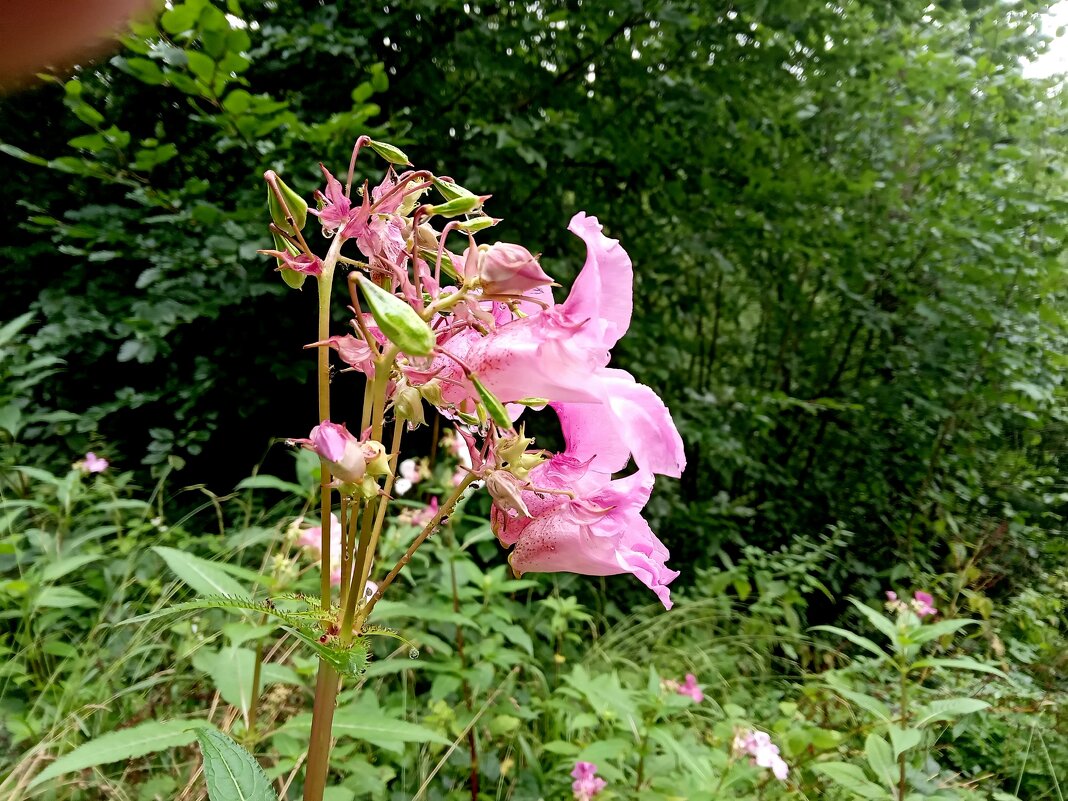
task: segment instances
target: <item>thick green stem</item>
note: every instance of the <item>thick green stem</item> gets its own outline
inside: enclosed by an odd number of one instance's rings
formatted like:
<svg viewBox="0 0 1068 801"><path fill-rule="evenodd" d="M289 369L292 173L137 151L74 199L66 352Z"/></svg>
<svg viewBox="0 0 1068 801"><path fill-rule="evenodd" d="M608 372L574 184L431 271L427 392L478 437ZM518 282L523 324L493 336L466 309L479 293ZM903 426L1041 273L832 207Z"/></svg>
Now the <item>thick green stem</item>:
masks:
<svg viewBox="0 0 1068 801"><path fill-rule="evenodd" d="M322 801L329 767L332 722L339 683L338 674L327 663L320 661L313 706L311 731L305 776L304 801ZM321 585L321 609L329 610L331 599L330 573L331 475L326 462L321 460ZM329 338L330 314L330 298L333 275L343 238L338 234L331 244L318 281L318 341L322 342ZM318 399L319 422L330 419L329 348L319 347L317 357Z"/></svg>

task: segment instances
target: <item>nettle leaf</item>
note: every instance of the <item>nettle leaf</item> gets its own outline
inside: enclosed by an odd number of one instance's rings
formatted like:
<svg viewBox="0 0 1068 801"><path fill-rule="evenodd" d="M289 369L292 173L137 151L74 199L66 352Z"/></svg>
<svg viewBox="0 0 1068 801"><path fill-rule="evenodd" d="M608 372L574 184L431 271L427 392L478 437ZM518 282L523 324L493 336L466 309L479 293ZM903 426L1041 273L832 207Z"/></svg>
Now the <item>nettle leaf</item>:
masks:
<svg viewBox="0 0 1068 801"><path fill-rule="evenodd" d="M254 757L225 735L213 729L203 729L196 732L203 757L205 777L209 801L277 801L277 797L268 778Z"/></svg>
<svg viewBox="0 0 1068 801"><path fill-rule="evenodd" d="M93 767L132 759L156 752L191 744L196 739L198 730L212 729L207 722L192 720L172 720L168 721L151 721L100 736L83 744L56 760L30 782L30 788L60 775Z"/></svg>

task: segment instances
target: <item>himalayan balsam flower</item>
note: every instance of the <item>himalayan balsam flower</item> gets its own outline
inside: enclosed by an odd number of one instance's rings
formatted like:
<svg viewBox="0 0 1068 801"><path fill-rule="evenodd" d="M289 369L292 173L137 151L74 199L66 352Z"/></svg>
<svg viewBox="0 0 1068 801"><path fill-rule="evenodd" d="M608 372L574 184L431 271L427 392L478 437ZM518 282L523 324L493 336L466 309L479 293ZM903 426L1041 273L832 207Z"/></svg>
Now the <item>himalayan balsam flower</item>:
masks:
<svg viewBox="0 0 1068 801"><path fill-rule="evenodd" d="M487 295L522 295L538 287L550 285L554 282L543 270L535 257L525 248L519 245L507 243L497 243L478 253L477 262L477 271L483 292ZM466 264L469 251L465 251L461 258Z"/></svg>
<svg viewBox="0 0 1068 801"><path fill-rule="evenodd" d="M406 459L401 462L398 467L398 471L399 475L394 484L394 490L399 495L403 495L410 491L413 486L421 481L423 476L416 459Z"/></svg>
<svg viewBox="0 0 1068 801"><path fill-rule="evenodd" d="M91 474L103 472L109 467L109 463L107 459L100 457L93 452L88 452L83 460L78 462L75 466L84 473Z"/></svg>
<svg viewBox="0 0 1068 801"><path fill-rule="evenodd" d="M587 762L577 762L570 775L574 780L572 784L572 789L575 801L589 801L606 787L605 780L596 776L597 768L595 764Z"/></svg>
<svg viewBox="0 0 1068 801"><path fill-rule="evenodd" d="M888 610L900 614L910 610L918 617L922 618L937 614L932 595L924 591L915 591L912 599L907 603L892 590L886 592L887 601L885 605Z"/></svg>
<svg viewBox="0 0 1068 801"><path fill-rule="evenodd" d="M767 733L754 730L738 731L732 743L732 750L736 756L749 756L753 765L771 770L774 776L781 781L785 781L789 772L789 768L785 761L780 756L778 747L773 744L770 737Z"/></svg>
<svg viewBox="0 0 1068 801"><path fill-rule="evenodd" d="M703 692L698 684L694 674L688 673L685 677L685 682L677 687L677 693L681 695L687 696L697 703L701 703L704 698Z"/></svg>

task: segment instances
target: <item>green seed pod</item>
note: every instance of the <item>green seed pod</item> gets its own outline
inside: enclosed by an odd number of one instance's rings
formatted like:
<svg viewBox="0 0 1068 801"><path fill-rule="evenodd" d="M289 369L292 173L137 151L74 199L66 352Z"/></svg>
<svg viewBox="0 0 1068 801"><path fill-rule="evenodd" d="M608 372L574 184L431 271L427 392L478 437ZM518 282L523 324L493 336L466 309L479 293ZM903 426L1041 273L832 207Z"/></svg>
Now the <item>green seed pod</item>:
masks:
<svg viewBox="0 0 1068 801"><path fill-rule="evenodd" d="M482 202L482 198L472 195L455 198L445 203L428 207L429 214L447 217L455 217L473 212L481 208Z"/></svg>
<svg viewBox="0 0 1068 801"><path fill-rule="evenodd" d="M268 205L272 220L279 228L288 234L295 235L298 230L302 230L306 223L308 214L308 203L288 186L272 171L268 171L263 175L268 182ZM270 183L274 180L295 223L295 226L290 224L276 194Z"/></svg>
<svg viewBox="0 0 1068 801"><path fill-rule="evenodd" d="M501 220L498 218L494 218L487 216L481 216L456 224L455 229L465 233L474 233L496 225Z"/></svg>
<svg viewBox="0 0 1068 801"><path fill-rule="evenodd" d="M429 326L410 305L401 299L377 285L361 274L357 279L375 322L386 337L404 353L417 356L430 356L436 344L435 336Z"/></svg>
<svg viewBox="0 0 1068 801"><path fill-rule="evenodd" d="M376 153L391 164L406 165L412 164L405 153L398 148L390 144L371 140L368 144Z"/></svg>
<svg viewBox="0 0 1068 801"><path fill-rule="evenodd" d="M508 429L512 428L512 422L503 403L479 381L477 377L473 374L469 376L476 389L491 419L501 428Z"/></svg>
<svg viewBox="0 0 1068 801"><path fill-rule="evenodd" d="M281 276L285 283L292 288L297 289L301 289L304 282L309 275L287 268L281 258L276 260ZM291 255L296 256L301 252L296 248L277 232L271 231L275 246L275 250L280 251L288 251Z"/></svg>
<svg viewBox="0 0 1068 801"><path fill-rule="evenodd" d="M456 183L435 177L432 180L435 187L444 198L448 201L454 200L463 197L476 197L473 193Z"/></svg>

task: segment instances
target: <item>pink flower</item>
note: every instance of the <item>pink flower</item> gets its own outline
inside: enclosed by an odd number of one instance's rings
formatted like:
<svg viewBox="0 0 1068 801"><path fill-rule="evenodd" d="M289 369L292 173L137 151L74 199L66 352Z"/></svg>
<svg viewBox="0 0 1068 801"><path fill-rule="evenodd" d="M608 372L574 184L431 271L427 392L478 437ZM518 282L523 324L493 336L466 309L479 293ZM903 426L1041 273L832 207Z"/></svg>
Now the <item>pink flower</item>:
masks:
<svg viewBox="0 0 1068 801"><path fill-rule="evenodd" d="M400 462L398 469L399 475L394 484L394 489L398 495L403 495L410 491L414 484L419 483L422 479L422 474L415 459L407 459Z"/></svg>
<svg viewBox="0 0 1068 801"><path fill-rule="evenodd" d="M347 224L352 216L352 210L349 198L345 196L342 184L321 164L319 165L327 181L326 192L317 192L321 206L319 210L309 209L310 213L319 217L324 235L330 237L339 229Z"/></svg>
<svg viewBox="0 0 1068 801"><path fill-rule="evenodd" d="M330 567L331 571L330 578L332 584L336 586L341 584L341 564L342 530L341 524L337 516L332 513L330 532ZM296 542L300 546L313 552L321 558L322 534L322 525L302 529Z"/></svg>
<svg viewBox="0 0 1068 801"><path fill-rule="evenodd" d="M932 595L924 591L916 591L913 595L911 606L916 615L921 618L928 616L937 614L937 610L934 606L934 600Z"/></svg>
<svg viewBox="0 0 1068 801"><path fill-rule="evenodd" d="M411 517L413 525L422 528L429 524L439 510L439 503L437 497L432 497L428 506L413 513Z"/></svg>
<svg viewBox="0 0 1068 801"><path fill-rule="evenodd" d="M677 693L681 695L687 696L697 703L701 703L704 698L703 692L697 682L694 674L688 673L685 677L685 682L677 688Z"/></svg>
<svg viewBox="0 0 1068 801"><path fill-rule="evenodd" d="M522 295L533 289L553 283L552 279L544 272L537 260L527 249L519 245L507 243L497 243L477 254L477 273L481 283L483 293L487 295ZM462 257L466 263L468 256L468 251L465 251Z"/></svg>
<svg viewBox="0 0 1068 801"><path fill-rule="evenodd" d="M322 262L317 256L305 254L294 255L288 252L270 249L264 249L257 251L264 255L268 255L281 260L286 268L311 276L319 276L322 272Z"/></svg>
<svg viewBox="0 0 1068 801"><path fill-rule="evenodd" d="M109 467L109 460L98 456L93 452L88 452L85 456L83 460L78 462L75 466L84 473L91 474L103 472Z"/></svg>
<svg viewBox="0 0 1068 801"><path fill-rule="evenodd" d="M466 361L489 390L506 403L532 397L550 400L564 424L570 452L577 458L594 457L593 468L606 472L619 471L631 456L640 470L678 477L686 464L681 439L665 405L650 388L637 383L626 371L608 368L609 351L630 326L632 307L632 271L630 259L618 242L604 236L596 219L579 212L568 227L587 244L587 259L567 299L561 304L503 324L485 337L468 330L447 340L444 346ZM458 406L475 397L474 389L459 370L444 364L447 358L441 356L444 398Z"/></svg>
<svg viewBox="0 0 1068 801"><path fill-rule="evenodd" d="M327 346L335 350L341 359L352 368L362 372L370 378L374 377L374 355L366 342L351 335L333 336L324 341L315 343L311 346Z"/></svg>
<svg viewBox="0 0 1068 801"><path fill-rule="evenodd" d="M751 759L751 763L757 767L768 768L778 780L785 781L789 772L789 768L786 762L781 758L778 747L773 744L770 737L767 733L754 730L736 732L732 745L732 750L736 756L748 755Z"/></svg>
<svg viewBox="0 0 1068 801"><path fill-rule="evenodd" d="M668 550L650 529L640 513L648 499L653 483L651 474L640 472L615 480L566 454L558 454L530 471L528 481L531 488L522 492L521 497L531 517L513 516L495 504L490 511L494 530L504 546L515 545L508 560L516 572L566 572L602 576L630 573L653 591L668 610L672 606L668 584L680 574L667 568Z"/></svg>
<svg viewBox="0 0 1068 801"><path fill-rule="evenodd" d="M605 780L596 776L597 768L595 764L587 762L577 762L570 775L574 780L572 784L572 789L575 801L588 801L601 792L606 786Z"/></svg>
<svg viewBox="0 0 1068 801"><path fill-rule="evenodd" d="M343 483L355 484L362 481L370 463L382 461L384 450L380 443L373 441L360 441L349 432L345 426L325 420L311 430L309 438L294 440L292 442L314 451L327 462L334 476Z"/></svg>

